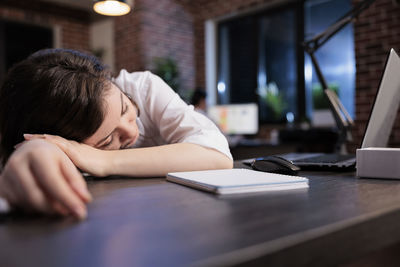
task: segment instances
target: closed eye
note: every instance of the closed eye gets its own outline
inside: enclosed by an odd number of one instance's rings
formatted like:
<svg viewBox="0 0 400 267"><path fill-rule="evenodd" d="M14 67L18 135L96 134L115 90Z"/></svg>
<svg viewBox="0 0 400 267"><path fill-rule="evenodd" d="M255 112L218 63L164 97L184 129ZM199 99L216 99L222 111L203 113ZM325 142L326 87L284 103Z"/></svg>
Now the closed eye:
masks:
<svg viewBox="0 0 400 267"><path fill-rule="evenodd" d="M121 116L127 113L127 112L129 108L129 106L125 103L124 102L124 106L121 112Z"/></svg>
<svg viewBox="0 0 400 267"><path fill-rule="evenodd" d="M113 141L113 137L112 134L110 140L105 143L98 148L102 149L106 149L109 145L111 145Z"/></svg>

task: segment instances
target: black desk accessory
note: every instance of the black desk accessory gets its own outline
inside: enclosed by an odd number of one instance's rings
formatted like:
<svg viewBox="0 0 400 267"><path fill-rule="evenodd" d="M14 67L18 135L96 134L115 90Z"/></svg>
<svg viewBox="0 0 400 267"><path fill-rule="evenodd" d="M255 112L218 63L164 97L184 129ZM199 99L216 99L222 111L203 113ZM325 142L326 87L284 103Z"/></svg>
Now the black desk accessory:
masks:
<svg viewBox="0 0 400 267"><path fill-rule="evenodd" d="M285 159L281 157L275 156L266 156L268 157L263 157L257 158L252 162L251 167L255 170L276 173L290 175L297 175L298 171L300 171L300 168L288 160Z"/></svg>

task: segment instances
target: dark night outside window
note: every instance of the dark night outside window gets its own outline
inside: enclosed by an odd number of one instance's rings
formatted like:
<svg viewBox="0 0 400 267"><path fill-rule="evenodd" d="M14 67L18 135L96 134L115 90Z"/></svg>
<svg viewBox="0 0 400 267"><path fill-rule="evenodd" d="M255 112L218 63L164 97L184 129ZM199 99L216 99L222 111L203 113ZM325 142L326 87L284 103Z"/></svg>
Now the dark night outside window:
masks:
<svg viewBox="0 0 400 267"><path fill-rule="evenodd" d="M305 2L304 6L300 4L292 5L232 19L219 23L218 30L217 104L242 103L258 103L260 123L282 123L295 120L299 121L305 118L312 119L314 111L320 107L315 104L315 97L312 92L318 90L318 82L308 59L304 54L301 45L305 33L308 38L322 31L351 8L350 0L314 0ZM316 54L321 66L322 70L332 87L339 87L338 94L345 106L353 117L354 111L354 70L355 66L352 25L349 25L324 45Z"/></svg>

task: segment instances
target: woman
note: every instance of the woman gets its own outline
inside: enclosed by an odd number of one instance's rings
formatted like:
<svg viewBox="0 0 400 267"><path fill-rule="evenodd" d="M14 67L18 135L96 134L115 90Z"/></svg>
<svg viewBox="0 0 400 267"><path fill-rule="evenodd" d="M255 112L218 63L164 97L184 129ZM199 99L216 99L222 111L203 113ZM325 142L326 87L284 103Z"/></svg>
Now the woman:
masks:
<svg viewBox="0 0 400 267"><path fill-rule="evenodd" d="M13 206L33 211L66 215L72 214L78 218L86 218L86 205L92 198L81 175L76 168L95 176L121 175L134 176L165 176L167 172L209 169L232 168L232 158L226 140L213 123L204 116L194 111L192 106L188 106L159 78L149 72L128 73L123 69L116 79L111 79L109 73L96 58L73 50L51 49L37 52L12 68L7 75L0 92L0 154L4 166L0 178L0 197L4 198Z"/></svg>

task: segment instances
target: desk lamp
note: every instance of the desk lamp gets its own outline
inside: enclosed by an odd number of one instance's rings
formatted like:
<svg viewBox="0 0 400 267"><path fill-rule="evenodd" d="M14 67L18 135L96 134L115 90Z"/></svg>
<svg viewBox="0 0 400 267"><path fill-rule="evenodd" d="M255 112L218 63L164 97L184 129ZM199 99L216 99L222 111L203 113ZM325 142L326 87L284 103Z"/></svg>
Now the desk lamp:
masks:
<svg viewBox="0 0 400 267"><path fill-rule="evenodd" d="M335 120L339 133L338 140L336 146L336 151L346 154L347 150L345 145L347 141L352 141L351 128L353 127L354 123L351 117L337 96L333 91L329 90L328 85L321 70L318 62L315 56L315 52L333 36L351 22L356 19L359 14L370 6L375 0L363 0L336 22L330 26L324 31L318 34L311 39L306 41L302 44L305 51L310 57L318 78L322 86L324 93L328 100L330 108Z"/></svg>

